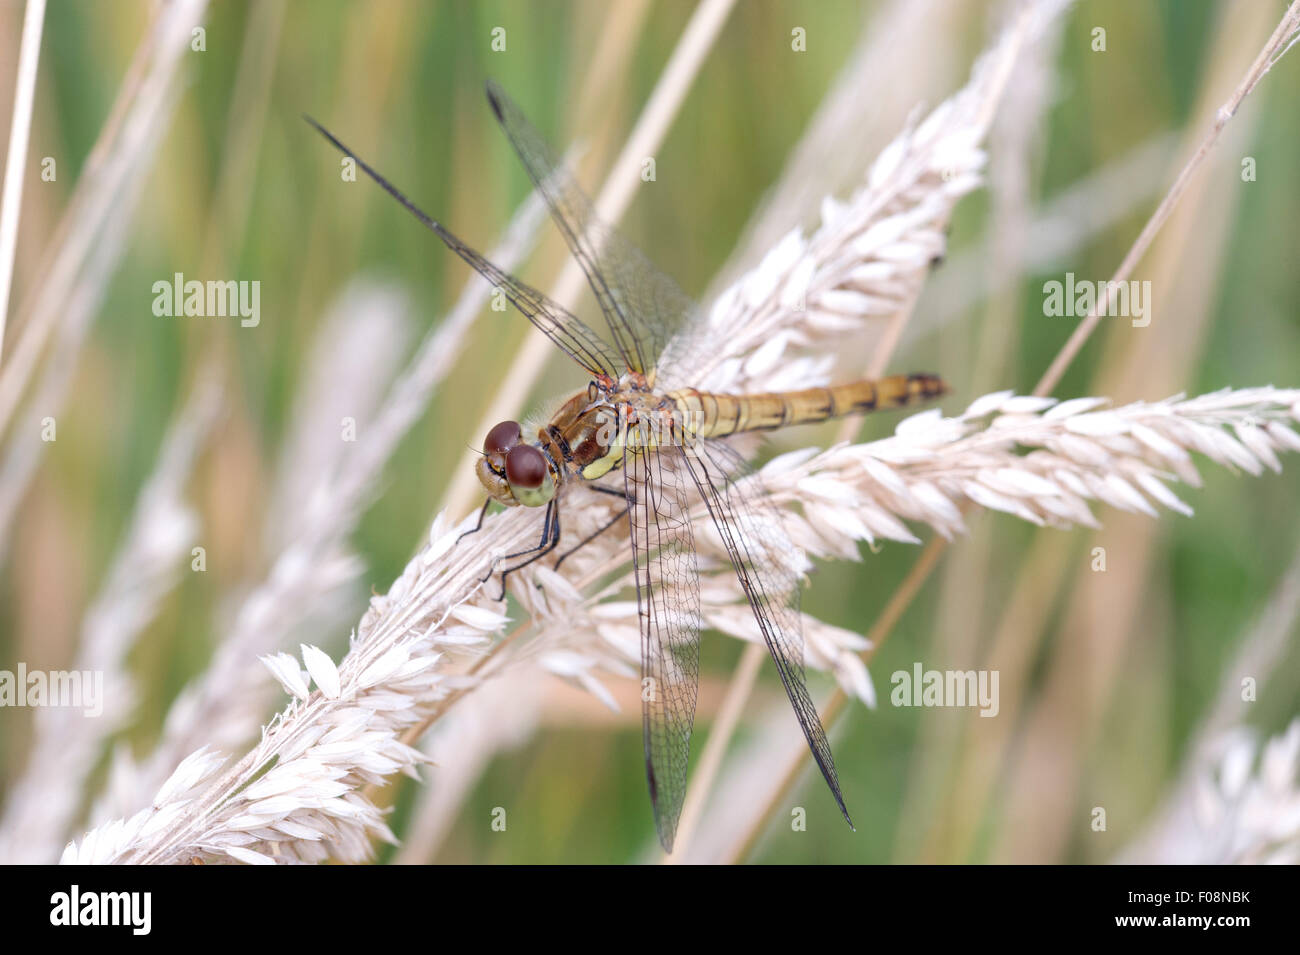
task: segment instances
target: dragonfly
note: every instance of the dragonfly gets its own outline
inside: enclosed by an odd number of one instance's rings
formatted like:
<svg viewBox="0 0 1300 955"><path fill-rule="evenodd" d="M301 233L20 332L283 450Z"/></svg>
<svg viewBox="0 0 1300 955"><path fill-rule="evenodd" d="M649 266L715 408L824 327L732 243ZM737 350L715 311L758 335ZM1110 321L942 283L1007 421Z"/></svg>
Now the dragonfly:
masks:
<svg viewBox="0 0 1300 955"><path fill-rule="evenodd" d="M579 486L619 498L617 513L597 534L627 519L641 633L642 721L645 770L657 833L664 850L671 854L683 806L698 690L701 611L699 564L691 513L699 500L712 520L810 749L845 821L853 828L826 733L806 685L799 599L801 576L775 506L766 498L758 475L727 438L895 407L938 397L948 389L937 375L919 373L781 393L721 394L698 388L688 372L706 346L700 312L688 296L627 239L600 220L591 202L517 106L494 81L487 81L488 103L592 289L608 335L600 334L560 304L499 268L430 216L314 119L305 119L487 281L589 376L588 386L568 399L531 440L516 421L500 422L487 433L475 471L488 496L478 517L478 531L490 504L543 509L541 538L535 546L504 557L502 597L507 575L553 552L560 541L562 510L582 503Z"/></svg>

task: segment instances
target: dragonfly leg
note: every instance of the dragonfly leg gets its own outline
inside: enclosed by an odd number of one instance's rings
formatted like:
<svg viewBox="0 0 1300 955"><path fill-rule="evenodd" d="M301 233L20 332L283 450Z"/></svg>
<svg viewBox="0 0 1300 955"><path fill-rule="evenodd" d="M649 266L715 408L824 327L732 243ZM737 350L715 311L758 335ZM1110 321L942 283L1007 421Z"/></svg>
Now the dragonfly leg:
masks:
<svg viewBox="0 0 1300 955"><path fill-rule="evenodd" d="M617 513L608 521L559 557L554 565L554 569L558 570L561 565L567 558L598 537L617 523L626 515L626 510Z"/></svg>
<svg viewBox="0 0 1300 955"><path fill-rule="evenodd" d="M507 561L530 554L527 558L514 566L501 571L501 593L497 600L505 600L507 576L511 573L517 571L550 553L558 544L560 537L559 508L557 502L552 500L547 506L542 537L538 545L505 556L499 559ZM493 576L490 570L488 577Z"/></svg>
<svg viewBox="0 0 1300 955"><path fill-rule="evenodd" d="M473 529L465 531L457 537L456 544L465 537L475 533L481 530L486 513L492 502L492 498L490 496L485 502L479 513L476 525Z"/></svg>
<svg viewBox="0 0 1300 955"><path fill-rule="evenodd" d="M554 565L554 569L558 570L562 563L570 556L611 528L621 520L626 514L627 497L625 491L594 486L589 486L590 490L608 495L617 497L624 502L624 508L619 511L607 522L586 537L559 557Z"/></svg>

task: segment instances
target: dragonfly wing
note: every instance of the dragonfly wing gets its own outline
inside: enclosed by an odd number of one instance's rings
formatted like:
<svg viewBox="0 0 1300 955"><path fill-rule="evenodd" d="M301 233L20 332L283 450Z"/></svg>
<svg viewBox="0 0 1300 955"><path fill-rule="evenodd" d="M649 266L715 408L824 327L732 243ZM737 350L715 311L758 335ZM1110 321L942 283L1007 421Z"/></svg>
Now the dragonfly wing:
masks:
<svg viewBox="0 0 1300 955"><path fill-rule="evenodd" d="M694 311L694 303L672 279L657 269L641 251L601 220L573 177L561 166L549 146L497 84L489 80L486 91L499 122L547 204L569 248L583 270L608 323L615 344L629 369L650 374L667 344Z"/></svg>
<svg viewBox="0 0 1300 955"><path fill-rule="evenodd" d="M555 344L593 376L604 374L617 381L621 374L621 363L604 340L578 318L543 293L503 271L440 226L438 234L448 246L489 281L499 288L512 304Z"/></svg>
<svg viewBox="0 0 1300 955"><path fill-rule="evenodd" d="M762 488L758 478L735 451L719 441L699 441L685 449L686 460L733 565L813 755L846 821L853 826L843 799L829 742L805 683L803 639L799 606L799 576L791 565L790 554L796 550L782 527L779 511L762 497Z"/></svg>
<svg viewBox="0 0 1300 955"><path fill-rule="evenodd" d="M658 835L666 852L672 849L685 794L690 744L698 687L700 612L699 583L689 513L688 490L690 479L679 448L665 447L661 453L633 453L623 466L633 551L642 644L643 739L647 777Z"/></svg>
<svg viewBox="0 0 1300 955"><path fill-rule="evenodd" d="M391 195L418 220L435 234L450 249L494 285L500 288L511 303L558 346L594 376L604 374L616 379L621 375L621 363L604 340L578 318L540 292L503 271L465 243L448 229L422 211L399 190L328 131L309 117L303 117L345 155L353 159L367 175Z"/></svg>

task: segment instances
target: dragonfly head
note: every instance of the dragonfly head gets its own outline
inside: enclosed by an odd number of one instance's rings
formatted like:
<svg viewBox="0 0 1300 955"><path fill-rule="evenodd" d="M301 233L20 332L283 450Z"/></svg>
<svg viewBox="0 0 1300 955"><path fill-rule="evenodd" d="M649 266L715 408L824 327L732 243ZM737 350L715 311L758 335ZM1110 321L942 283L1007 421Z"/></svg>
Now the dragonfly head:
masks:
<svg viewBox="0 0 1300 955"><path fill-rule="evenodd" d="M517 421L504 421L493 427L485 438L482 457L477 464L477 476L491 497L505 506L540 506L549 502L556 493L556 482L549 459L539 446L522 442L522 428Z"/></svg>

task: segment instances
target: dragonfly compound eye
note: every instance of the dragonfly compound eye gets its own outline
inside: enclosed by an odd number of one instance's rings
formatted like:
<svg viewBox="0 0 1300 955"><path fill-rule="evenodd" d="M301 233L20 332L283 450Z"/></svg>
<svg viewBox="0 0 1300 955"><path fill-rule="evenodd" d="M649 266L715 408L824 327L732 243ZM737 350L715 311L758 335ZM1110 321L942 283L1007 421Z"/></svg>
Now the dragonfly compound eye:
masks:
<svg viewBox="0 0 1300 955"><path fill-rule="evenodd" d="M519 444L522 437L521 427L517 421L504 421L493 427L488 433L485 439L483 449L486 454L504 454Z"/></svg>
<svg viewBox="0 0 1300 955"><path fill-rule="evenodd" d="M506 475L512 487L531 489L540 488L549 473L544 456L539 450L529 445L518 445L510 450L506 457Z"/></svg>
<svg viewBox="0 0 1300 955"><path fill-rule="evenodd" d="M554 496L555 484L550 472L545 455L533 445L521 444L511 449L507 455L505 464L506 476L515 499L526 506L538 506L546 503Z"/></svg>

